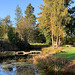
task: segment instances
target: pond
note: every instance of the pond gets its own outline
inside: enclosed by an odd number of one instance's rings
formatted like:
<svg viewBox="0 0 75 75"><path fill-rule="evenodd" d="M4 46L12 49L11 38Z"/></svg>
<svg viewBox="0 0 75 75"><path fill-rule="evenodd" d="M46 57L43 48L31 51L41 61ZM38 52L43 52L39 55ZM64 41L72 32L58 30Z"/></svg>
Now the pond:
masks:
<svg viewBox="0 0 75 75"><path fill-rule="evenodd" d="M0 75L62 75L60 74L65 75L75 75L75 74L71 73L63 73L59 72L59 74L54 72L51 73L51 71L49 74L45 74L43 70L40 70L33 65L33 63L32 58L31 58L27 56L23 56L19 55L20 56L8 56L0 57Z"/></svg>
<svg viewBox="0 0 75 75"><path fill-rule="evenodd" d="M31 59L30 61L28 60L27 59L25 56L13 56L11 57L6 57L0 58L0 75L39 75L38 70L34 65L33 66Z"/></svg>

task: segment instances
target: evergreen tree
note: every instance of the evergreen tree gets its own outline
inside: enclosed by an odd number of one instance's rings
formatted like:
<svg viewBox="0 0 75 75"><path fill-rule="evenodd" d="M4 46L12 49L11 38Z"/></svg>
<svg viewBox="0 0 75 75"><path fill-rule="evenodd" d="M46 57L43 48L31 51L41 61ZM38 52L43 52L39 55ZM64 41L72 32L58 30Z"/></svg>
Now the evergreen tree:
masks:
<svg viewBox="0 0 75 75"><path fill-rule="evenodd" d="M68 10L70 14L70 19L71 17L70 23L66 25L65 29L66 33L66 41L65 39L66 42L64 43L69 44L73 44L71 45L75 44L74 42L75 42L74 38L75 40L75 7L73 7Z"/></svg>
<svg viewBox="0 0 75 75"><path fill-rule="evenodd" d="M33 15L34 11L34 8L31 4L30 2L25 11L26 16L25 17L29 19L31 22L32 27L35 28L36 26L35 27L36 23L36 18L34 14Z"/></svg>
<svg viewBox="0 0 75 75"><path fill-rule="evenodd" d="M16 25L18 29L18 22L22 17L22 11L20 7L19 6L18 4L15 11L16 18L15 16L16 24Z"/></svg>
<svg viewBox="0 0 75 75"><path fill-rule="evenodd" d="M66 25L66 33L70 36L72 37L75 36L75 7L73 7L69 9L69 12L71 16L70 15L71 18L70 23Z"/></svg>

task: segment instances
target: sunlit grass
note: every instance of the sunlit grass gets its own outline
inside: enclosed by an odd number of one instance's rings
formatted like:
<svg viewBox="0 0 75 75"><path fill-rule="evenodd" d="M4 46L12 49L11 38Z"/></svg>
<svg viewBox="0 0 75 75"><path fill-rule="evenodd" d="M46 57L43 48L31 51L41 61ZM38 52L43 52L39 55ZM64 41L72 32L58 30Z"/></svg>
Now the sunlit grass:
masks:
<svg viewBox="0 0 75 75"><path fill-rule="evenodd" d="M45 43L30 43L30 45L48 45Z"/></svg>
<svg viewBox="0 0 75 75"><path fill-rule="evenodd" d="M62 46L62 52L58 52L54 55L62 58L65 58L69 60L75 60L75 47L68 47L64 46L63 48ZM30 43L30 45L36 46L40 47L38 46L42 46L46 45L47 46L47 44L45 43ZM52 49L50 47L49 50L48 50L44 48L45 50L43 51L47 51L44 53L46 53ZM49 47L45 47L47 48ZM42 47L42 49L43 49L43 48Z"/></svg>
<svg viewBox="0 0 75 75"><path fill-rule="evenodd" d="M75 47L70 47L72 48L66 47L68 48L63 48L62 52L60 53L55 54L55 56L58 56L62 58L62 57L70 60L75 60Z"/></svg>

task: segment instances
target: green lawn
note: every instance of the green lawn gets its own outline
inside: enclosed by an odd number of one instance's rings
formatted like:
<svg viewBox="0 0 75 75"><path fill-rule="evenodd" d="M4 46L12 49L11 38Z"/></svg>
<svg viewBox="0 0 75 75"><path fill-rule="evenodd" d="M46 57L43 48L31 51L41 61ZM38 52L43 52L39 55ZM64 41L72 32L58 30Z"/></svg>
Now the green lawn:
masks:
<svg viewBox="0 0 75 75"><path fill-rule="evenodd" d="M42 43L30 43L30 45L46 45L48 44Z"/></svg>
<svg viewBox="0 0 75 75"><path fill-rule="evenodd" d="M70 60L75 60L75 47L68 48L67 46L67 48L63 48L61 53L58 53L54 56L58 56L62 58L63 57Z"/></svg>

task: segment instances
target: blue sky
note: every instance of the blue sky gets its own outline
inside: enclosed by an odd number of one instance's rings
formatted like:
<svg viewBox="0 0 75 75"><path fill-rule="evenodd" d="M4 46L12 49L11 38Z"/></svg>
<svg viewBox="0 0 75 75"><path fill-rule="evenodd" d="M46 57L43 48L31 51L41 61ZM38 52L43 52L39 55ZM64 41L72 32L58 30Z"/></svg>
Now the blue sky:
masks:
<svg viewBox="0 0 75 75"><path fill-rule="evenodd" d="M31 3L34 8L35 12L34 10L34 15L35 13L36 17L38 17L37 13L39 13L41 11L38 7L41 5L39 4L44 4L43 1L44 0L0 0L0 18L3 18L7 16L8 15L10 15L12 21L14 21L15 15L15 10L18 3L19 5L22 10L23 15L24 17L24 11L25 11L27 6L28 6L29 3ZM74 6L75 6L75 3L73 4L71 5ZM73 1L75 2L75 0Z"/></svg>
<svg viewBox="0 0 75 75"><path fill-rule="evenodd" d="M15 12L17 4L19 4L19 5L22 10L23 16L25 16L24 11L25 11L27 6L28 6L29 3L31 3L31 4L34 8L35 12L34 10L34 15L35 13L36 17L38 16L37 13L39 13L41 11L38 7L41 5L39 4L43 4L43 0L0 0L0 18L3 18L7 16L8 15L10 15L12 21L14 21L15 16Z"/></svg>

